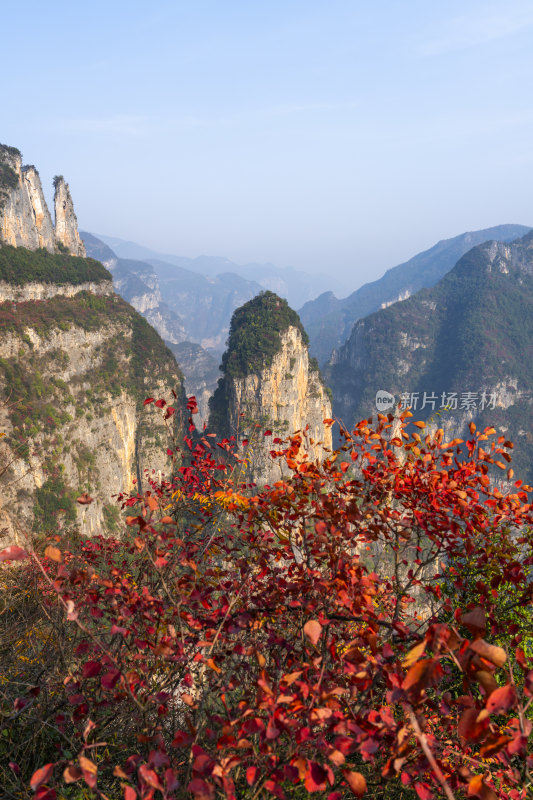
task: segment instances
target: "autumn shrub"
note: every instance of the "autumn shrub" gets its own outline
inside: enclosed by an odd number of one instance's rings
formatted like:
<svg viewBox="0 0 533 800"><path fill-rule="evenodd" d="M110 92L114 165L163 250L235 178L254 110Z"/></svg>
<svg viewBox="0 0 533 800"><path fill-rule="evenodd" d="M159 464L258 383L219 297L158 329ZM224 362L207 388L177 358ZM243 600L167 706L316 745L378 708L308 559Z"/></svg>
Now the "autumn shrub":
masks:
<svg viewBox="0 0 533 800"><path fill-rule="evenodd" d="M530 710L533 693L533 662L524 642L531 633L531 537L530 488L517 481L508 493L492 486L488 468L505 462L511 445L493 431L471 431L471 441L443 442L443 434L407 433L408 412L393 435L393 417L381 417L376 429L365 420L343 437L344 445L317 464L305 457L305 432L272 441L272 457L286 460L291 476L268 487L241 483L241 459L231 441L196 435L192 425L185 442L188 452L177 457L172 480L152 482L145 493L119 498L126 515L122 537L86 539L75 552L60 540L50 542L43 555L14 546L0 553L0 559L22 564L3 567L9 576L19 570L40 588L40 610L35 622L53 631L65 656L36 676L13 680L13 664L6 669L4 719L12 713L10 703L39 731L49 725L51 745L35 754L34 744L15 746L10 768L11 796L53 800L60 797L237 799L327 797L464 798L525 800L531 787ZM53 715L40 697L54 697ZM382 569L372 560L385 552Z"/></svg>

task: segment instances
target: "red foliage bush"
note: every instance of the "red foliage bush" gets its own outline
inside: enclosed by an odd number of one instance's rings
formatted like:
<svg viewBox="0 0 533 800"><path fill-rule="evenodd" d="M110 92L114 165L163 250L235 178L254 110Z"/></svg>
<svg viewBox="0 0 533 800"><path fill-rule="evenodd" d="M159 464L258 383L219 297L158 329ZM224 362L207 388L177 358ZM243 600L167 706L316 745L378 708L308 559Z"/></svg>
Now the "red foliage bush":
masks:
<svg viewBox="0 0 533 800"><path fill-rule="evenodd" d="M30 783L39 800L67 795L68 786L84 785L100 798L213 798L305 797L391 796L408 786L423 800L435 797L525 798L532 781L528 715L533 695L533 661L529 652L532 548L529 488L516 481L510 492L493 487L490 477L492 466L507 461L510 444L490 430L480 433L471 426L472 440L444 443L442 430L432 437L406 433L407 413L393 436L391 418L382 418L375 431L363 420L352 434L343 433L345 445L317 464L304 457L305 432L273 444L292 470L291 477L263 489L239 481L241 463L226 440L218 445L207 437L188 438L190 454L171 481L154 482L145 494L121 498L128 530L120 540L96 538L84 542L77 553L51 546L43 559L32 553L25 570L38 571L45 605L62 608L73 647L67 671L55 687L59 703L49 726L57 732L54 757L34 773Z"/></svg>

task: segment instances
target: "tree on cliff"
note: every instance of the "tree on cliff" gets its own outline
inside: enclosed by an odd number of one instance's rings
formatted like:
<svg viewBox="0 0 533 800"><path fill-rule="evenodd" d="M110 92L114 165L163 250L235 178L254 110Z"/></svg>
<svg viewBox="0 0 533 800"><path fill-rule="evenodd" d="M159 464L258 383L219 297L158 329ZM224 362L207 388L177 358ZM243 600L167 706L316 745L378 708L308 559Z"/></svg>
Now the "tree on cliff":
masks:
<svg viewBox="0 0 533 800"><path fill-rule="evenodd" d="M65 797L134 798L302 798L312 794L333 800L349 797L525 799L531 787L532 760L528 748L533 687L530 488L519 481L506 493L491 486L490 468L507 469L511 444L491 430L471 432L471 440L444 443L442 430L432 437L404 431L409 413L391 439L391 418L382 417L376 430L363 420L352 433L344 432L345 445L318 464L301 457L306 433L272 441L272 457L286 460L292 476L261 492L240 483L211 438L189 439L190 457L171 481L153 481L147 493L120 499L127 513L123 539L87 539L75 553L58 540L50 543L42 555L14 546L0 553L2 561L21 560L19 569L3 568L5 580L16 581L36 610L25 631L53 641L59 655L53 664L31 639L23 660L12 657L0 688L2 780L10 796L24 797L29 782L37 800ZM8 611L21 626L20 608ZM382 557L379 572L372 559Z"/></svg>

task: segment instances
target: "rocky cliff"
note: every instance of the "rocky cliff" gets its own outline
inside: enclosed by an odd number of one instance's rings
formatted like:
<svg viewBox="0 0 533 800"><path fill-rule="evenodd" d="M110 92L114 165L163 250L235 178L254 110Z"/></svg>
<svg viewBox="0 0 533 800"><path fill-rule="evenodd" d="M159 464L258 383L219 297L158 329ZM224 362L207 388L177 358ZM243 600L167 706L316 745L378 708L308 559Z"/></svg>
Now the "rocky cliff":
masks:
<svg viewBox="0 0 533 800"><path fill-rule="evenodd" d="M111 276L99 262L59 253L37 252L5 245L0 250L0 430L4 435L0 440L3 469L0 473L0 543L16 540L31 532L38 535L66 528L89 534L115 531L119 513L113 496L146 484L146 471L169 472L166 429L154 406L142 407L145 396L164 396L171 401L173 391L183 400L183 380L175 359L154 330L134 309L111 291ZM81 505L75 499L85 491L95 498L91 504ZM175 414L176 425L179 430L180 414Z"/></svg>
<svg viewBox="0 0 533 800"><path fill-rule="evenodd" d="M74 211L74 207L68 184L64 180L63 176L57 176L54 180L55 236L58 246L64 248L69 252L75 255L85 256L85 248L78 231L77 218Z"/></svg>
<svg viewBox="0 0 533 800"><path fill-rule="evenodd" d="M324 446L331 447L331 432L324 419L331 417L331 403L317 366L309 358L307 338L296 313L289 308L286 302L267 290L234 312L231 324L227 350L223 357L222 368L223 376L211 401L209 426L221 435L236 435L238 442L245 438L250 440L244 451L249 461L249 476L257 483L270 483L281 478L283 472L281 460L273 461L269 453L273 447L271 435L263 436L264 429L270 430L273 437L284 437L298 431L307 430L307 450L314 458L321 458Z"/></svg>
<svg viewBox="0 0 533 800"><path fill-rule="evenodd" d="M35 250L42 248L54 253L62 248L74 255L85 256L85 249L77 231L77 223L69 188L61 176L55 180L55 227L45 200L39 174L34 166L23 166L21 153L15 148L0 144L0 243Z"/></svg>
<svg viewBox="0 0 533 800"><path fill-rule="evenodd" d="M356 323L348 340L334 356L327 372L334 394L334 412L349 428L358 420L377 413L376 396L378 391L389 393L412 409L417 419L432 420L433 427L442 427L449 438L466 434L466 423L472 419L480 428L491 424L515 442L514 459L516 473L531 482L533 475L533 232L510 244L489 242L469 250L443 279L430 289L423 289L410 298L370 315Z"/></svg>

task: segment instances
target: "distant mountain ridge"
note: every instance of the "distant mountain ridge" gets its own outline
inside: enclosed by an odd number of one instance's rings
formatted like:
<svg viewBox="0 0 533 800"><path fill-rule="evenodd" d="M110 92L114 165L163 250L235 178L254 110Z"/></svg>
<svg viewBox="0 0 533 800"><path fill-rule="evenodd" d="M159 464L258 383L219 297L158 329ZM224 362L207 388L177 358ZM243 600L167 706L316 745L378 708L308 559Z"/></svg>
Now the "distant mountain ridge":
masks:
<svg viewBox="0 0 533 800"><path fill-rule="evenodd" d="M269 263L249 263L241 265L223 257L201 255L195 258L159 253L130 241L98 234L93 234L110 247L120 257L145 261L157 267L157 263L164 262L209 277L230 273L237 275L244 279L259 283L262 289L267 289L275 292L286 299L292 307L298 307L331 287L330 274L318 274L310 273L290 267L281 268ZM335 281L337 292L349 291L350 283L344 279L337 277Z"/></svg>
<svg viewBox="0 0 533 800"><path fill-rule="evenodd" d="M305 304L298 312L310 339L310 352L322 366L329 360L334 349L338 349L349 336L355 322L388 305L411 296L420 289L433 286L445 275L468 250L486 241L493 240L508 242L525 235L531 228L522 225L508 224L462 234L453 238L440 241L430 249L416 255L408 261L390 269L378 280L365 284L346 298L339 299L331 292L326 292L314 300Z"/></svg>
<svg viewBox="0 0 533 800"><path fill-rule="evenodd" d="M416 419L433 418L435 427L443 427L448 439L465 434L466 423L472 418L479 427L492 425L515 443L514 459L518 476L529 480L533 479L533 235L533 231L510 244L493 241L472 248L433 288L424 288L408 299L376 312L356 322L348 339L341 347L328 368L327 375L334 394L334 412L349 427L358 420L377 413L375 402L377 391L392 393L397 403L403 394L406 405L411 406Z"/></svg>
<svg viewBox="0 0 533 800"><path fill-rule="evenodd" d="M120 257L106 244L92 234L82 231L81 235L90 256L101 259L112 274L116 290L141 313L168 343L177 344L186 341L194 342L221 354L224 348L232 312L238 307L261 291L261 287L258 283L246 280L232 273L211 277L207 277L191 270L160 260L147 261Z"/></svg>

